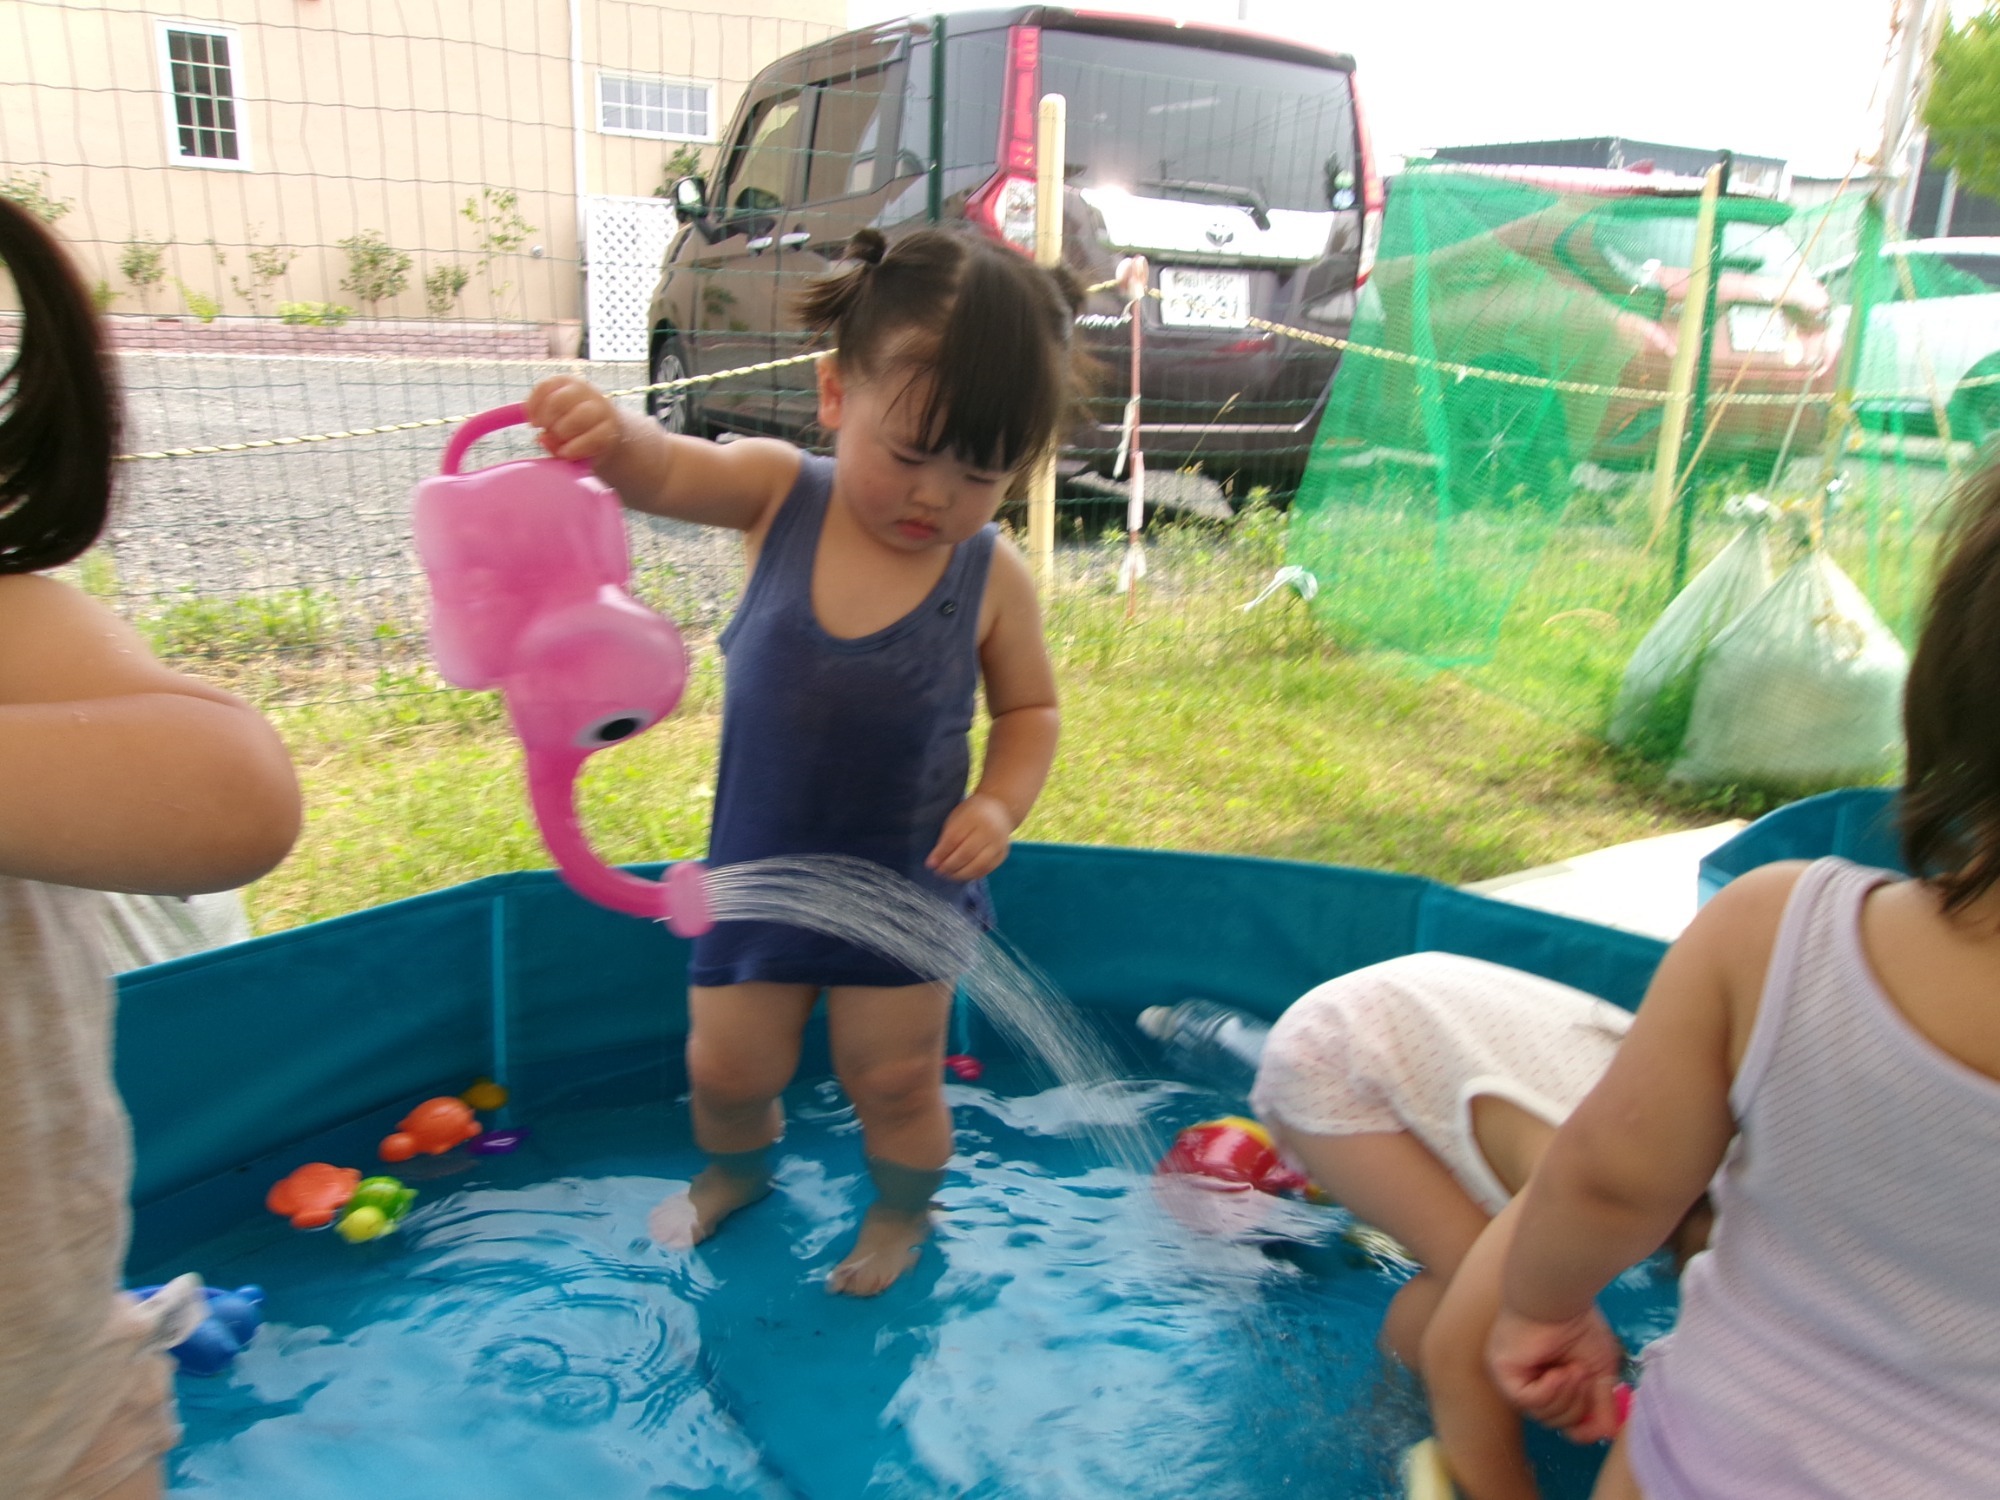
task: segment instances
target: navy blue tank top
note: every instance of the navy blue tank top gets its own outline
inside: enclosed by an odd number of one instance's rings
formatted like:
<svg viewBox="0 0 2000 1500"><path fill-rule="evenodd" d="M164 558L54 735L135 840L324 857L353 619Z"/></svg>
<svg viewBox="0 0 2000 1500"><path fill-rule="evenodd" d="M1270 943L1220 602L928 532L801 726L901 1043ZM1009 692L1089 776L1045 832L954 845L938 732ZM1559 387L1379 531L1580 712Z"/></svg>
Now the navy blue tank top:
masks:
<svg viewBox="0 0 2000 1500"><path fill-rule="evenodd" d="M966 794L979 675L977 628L997 530L990 525L956 548L937 586L909 614L868 636L845 640L826 633L814 613L811 590L814 563L832 489L833 461L805 453L797 480L773 519L738 610L719 638L725 657L723 724L708 863L714 868L778 855L835 854L868 859L914 882L985 928L992 920L984 882L952 882L924 868L948 815ZM689 982L706 987L757 981L835 985L898 986L951 977L958 965L944 954L937 973L918 973L867 949L800 928L763 921L724 921L695 941Z"/></svg>

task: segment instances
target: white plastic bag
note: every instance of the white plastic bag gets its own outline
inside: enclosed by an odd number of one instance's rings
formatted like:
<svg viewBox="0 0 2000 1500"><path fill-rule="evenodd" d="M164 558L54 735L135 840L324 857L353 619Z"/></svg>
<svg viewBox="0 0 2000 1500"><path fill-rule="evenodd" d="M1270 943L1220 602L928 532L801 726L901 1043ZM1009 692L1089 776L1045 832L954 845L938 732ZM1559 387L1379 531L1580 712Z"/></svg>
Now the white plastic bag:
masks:
<svg viewBox="0 0 2000 1500"><path fill-rule="evenodd" d="M1795 563L1756 604L1714 641L1700 670L1681 758L1668 773L1676 780L1707 784L1744 783L1779 787L1874 783L1889 775L1901 761L1901 699L1909 662L1905 652L1850 579L1828 558L1814 550Z"/></svg>
<svg viewBox="0 0 2000 1500"><path fill-rule="evenodd" d="M1639 644L1627 666L1610 721L1608 737L1612 744L1665 762L1679 755L1702 662L1715 640L1768 590L1772 582L1764 525L1770 508L1757 497L1748 497L1742 509L1748 524L1674 599Z"/></svg>

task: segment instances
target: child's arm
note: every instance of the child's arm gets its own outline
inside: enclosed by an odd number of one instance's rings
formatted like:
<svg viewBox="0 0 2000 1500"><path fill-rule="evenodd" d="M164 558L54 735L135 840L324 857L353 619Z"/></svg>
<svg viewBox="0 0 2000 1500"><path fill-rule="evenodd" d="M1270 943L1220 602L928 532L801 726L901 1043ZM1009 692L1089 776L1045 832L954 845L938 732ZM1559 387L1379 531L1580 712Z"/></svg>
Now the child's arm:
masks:
<svg viewBox="0 0 2000 1500"><path fill-rule="evenodd" d="M1006 859L1013 831L1026 820L1050 771L1060 730L1054 674L1048 658L1032 576L1020 552L1003 538L995 546L987 588L992 616L980 644L980 660L990 724L980 779L973 792L952 811L927 864L949 879L969 881L989 873Z"/></svg>
<svg viewBox="0 0 2000 1500"><path fill-rule="evenodd" d="M90 598L49 578L16 574L0 582L0 805L0 872L20 878L133 893L184 894L232 888L267 872L287 854L299 829L300 797L288 753L272 728L243 701L160 666L132 629Z"/></svg>
<svg viewBox="0 0 2000 1500"><path fill-rule="evenodd" d="M622 411L587 382L563 375L538 383L525 402L528 420L542 430L541 442L554 457L590 462L597 476L616 490L626 507L675 519L749 532L756 530L789 491L799 472L799 450L775 440L749 439L722 446L699 438L667 434L641 413Z"/></svg>
<svg viewBox="0 0 2000 1500"><path fill-rule="evenodd" d="M1608 1422L1614 1373L1602 1370L1603 1352L1588 1331L1594 1297L1614 1275L1660 1247L1706 1188L1736 1132L1728 1092L1752 1026L1779 921L1800 867L1768 866L1731 884L1708 905L1665 957L1633 1026L1605 1075L1559 1130L1523 1196L1522 1219L1504 1272L1502 1313L1489 1351L1497 1380L1526 1412L1559 1427Z"/></svg>
<svg viewBox="0 0 2000 1500"><path fill-rule="evenodd" d="M1490 1222L1462 1259L1423 1334L1421 1368L1435 1431L1453 1479L1466 1500L1539 1500L1539 1491L1523 1445L1520 1418L1486 1369L1484 1350L1499 1308L1502 1270L1521 1210L1518 1197Z"/></svg>

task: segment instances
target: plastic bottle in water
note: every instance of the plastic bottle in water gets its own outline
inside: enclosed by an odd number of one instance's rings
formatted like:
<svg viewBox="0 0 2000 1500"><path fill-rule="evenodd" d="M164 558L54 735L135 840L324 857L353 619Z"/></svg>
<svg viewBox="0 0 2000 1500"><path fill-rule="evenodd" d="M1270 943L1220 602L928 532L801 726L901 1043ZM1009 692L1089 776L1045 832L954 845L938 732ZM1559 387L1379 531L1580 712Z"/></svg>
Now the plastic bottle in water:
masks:
<svg viewBox="0 0 2000 1500"><path fill-rule="evenodd" d="M1165 1058L1174 1072L1189 1079L1243 1096L1249 1092L1270 1027L1261 1020L1212 1000L1190 999L1171 1006L1153 1006L1142 1011L1136 1020L1140 1030L1160 1043Z"/></svg>

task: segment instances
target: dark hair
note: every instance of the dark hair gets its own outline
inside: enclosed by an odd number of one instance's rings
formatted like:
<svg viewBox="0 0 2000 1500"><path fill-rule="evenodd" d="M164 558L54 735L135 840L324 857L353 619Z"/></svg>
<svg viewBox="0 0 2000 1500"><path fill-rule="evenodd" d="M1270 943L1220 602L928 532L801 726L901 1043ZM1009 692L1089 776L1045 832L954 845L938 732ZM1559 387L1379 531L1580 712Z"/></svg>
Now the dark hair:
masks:
<svg viewBox="0 0 2000 1500"><path fill-rule="evenodd" d="M1942 564L1907 681L1904 714L1909 761L1900 819L1907 866L1941 893L1947 913L1963 908L2000 882L2000 462L1995 462L1968 481L1941 549Z"/></svg>
<svg viewBox="0 0 2000 1500"><path fill-rule="evenodd" d="M95 542L107 515L120 420L116 383L105 359L101 326L75 268L49 231L24 209L0 197L0 261L13 282L22 310L18 351L0 377L0 574L39 571L71 561Z"/></svg>
<svg viewBox="0 0 2000 1500"><path fill-rule="evenodd" d="M833 340L841 365L865 378L883 375L891 365L932 377L917 427L931 452L950 450L969 464L1009 471L1041 456L1057 441L1075 403L1081 367L1072 355L1070 334L1083 294L1068 273L1045 271L1017 252L971 233L927 227L889 244L879 231L864 228L849 241L847 266L815 279L798 299L798 311L807 327ZM898 335L917 334L915 346L890 354Z"/></svg>

